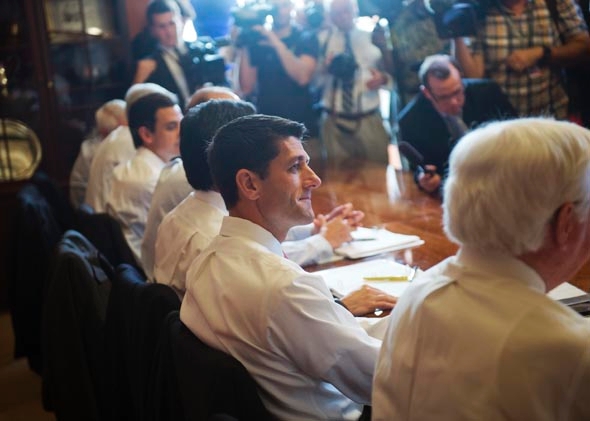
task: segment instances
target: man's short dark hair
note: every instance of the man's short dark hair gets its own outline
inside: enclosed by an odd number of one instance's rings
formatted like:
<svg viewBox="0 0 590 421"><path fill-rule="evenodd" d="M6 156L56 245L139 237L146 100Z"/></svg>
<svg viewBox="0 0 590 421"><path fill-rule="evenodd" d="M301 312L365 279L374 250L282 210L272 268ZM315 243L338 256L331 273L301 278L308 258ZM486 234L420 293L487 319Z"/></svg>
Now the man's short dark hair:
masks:
<svg viewBox="0 0 590 421"><path fill-rule="evenodd" d="M302 138L306 132L305 125L284 118L257 114L238 118L223 126L216 134L208 149L208 160L214 182L221 194L228 209L235 206L239 197L235 178L237 173L241 169L251 170L263 179L267 176L269 163L279 154L279 143L289 137Z"/></svg>
<svg viewBox="0 0 590 421"><path fill-rule="evenodd" d="M177 2L170 0L152 0L148 5L146 12L147 25L152 25L153 21L153 15L167 13L171 12L178 16L182 15L181 14Z"/></svg>
<svg viewBox="0 0 590 421"><path fill-rule="evenodd" d="M178 104L171 96L160 93L153 93L144 96L135 101L127 110L128 120L128 125L131 132L135 147L137 148L143 145L143 140L139 133L139 128L144 126L153 132L155 128L156 118L156 114L159 109L164 108L173 107Z"/></svg>
<svg viewBox="0 0 590 421"><path fill-rule="evenodd" d="M442 81L446 80L451 74L450 70L451 66L456 68L461 75L462 72L459 64L455 59L455 58L448 55L439 54L426 57L419 69L418 75L422 85L429 89L430 89L429 81L428 81L431 76Z"/></svg>
<svg viewBox="0 0 590 421"><path fill-rule="evenodd" d="M250 102L221 99L213 99L192 107L182 121L180 131L180 151L187 178L193 189L207 191L213 187L213 182L207 161L207 148L216 131L225 124L239 117L253 114L257 111Z"/></svg>

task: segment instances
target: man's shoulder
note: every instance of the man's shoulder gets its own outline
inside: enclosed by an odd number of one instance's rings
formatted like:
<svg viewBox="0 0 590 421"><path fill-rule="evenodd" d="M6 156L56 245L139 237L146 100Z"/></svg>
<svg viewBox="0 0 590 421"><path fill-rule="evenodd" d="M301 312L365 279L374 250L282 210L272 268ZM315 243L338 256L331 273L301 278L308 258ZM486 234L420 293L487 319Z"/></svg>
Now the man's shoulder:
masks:
<svg viewBox="0 0 590 421"><path fill-rule="evenodd" d="M426 118L427 121L431 119L433 115L436 115L436 111L428 99L420 92L402 109L399 115L399 121L400 125L415 125L418 120L422 121Z"/></svg>

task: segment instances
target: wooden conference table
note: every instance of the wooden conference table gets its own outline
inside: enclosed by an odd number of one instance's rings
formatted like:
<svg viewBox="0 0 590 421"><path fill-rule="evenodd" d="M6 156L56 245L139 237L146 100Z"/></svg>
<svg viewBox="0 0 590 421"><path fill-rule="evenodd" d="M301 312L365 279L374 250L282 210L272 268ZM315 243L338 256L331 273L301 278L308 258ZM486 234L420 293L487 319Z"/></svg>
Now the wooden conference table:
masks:
<svg viewBox="0 0 590 421"><path fill-rule="evenodd" d="M389 253L397 261L411 265L416 265L424 271L457 252L458 247L447 239L442 228L442 215L441 200L421 192L416 186L411 173L394 170L392 166L357 160L349 160L341 163L319 163L312 161L312 167L322 179L322 185L313 192L312 199L313 207L316 213L327 213L336 205L348 202L353 203L354 207L365 212L364 225L368 227L379 226L398 233L418 235L425 241L424 245L413 249ZM570 282L585 291L590 291L590 263L586 265ZM327 264L311 266L305 269L312 271L345 265L356 261L345 260Z"/></svg>

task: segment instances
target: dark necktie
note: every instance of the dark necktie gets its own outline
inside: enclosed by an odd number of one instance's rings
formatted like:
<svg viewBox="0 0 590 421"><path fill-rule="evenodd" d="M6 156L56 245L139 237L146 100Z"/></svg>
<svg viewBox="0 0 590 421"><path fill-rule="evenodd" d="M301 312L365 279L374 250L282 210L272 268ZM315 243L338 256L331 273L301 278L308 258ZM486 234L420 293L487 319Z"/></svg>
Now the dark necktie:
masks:
<svg viewBox="0 0 590 421"><path fill-rule="evenodd" d="M353 94L354 82L354 78L350 78L352 79L342 80L342 108L345 113L352 113L354 106ZM345 46L344 53L353 56L350 37L350 32L345 32Z"/></svg>
<svg viewBox="0 0 590 421"><path fill-rule="evenodd" d="M460 116L445 115L445 119L451 135L452 141L455 141L462 137L467 131L468 129L466 125Z"/></svg>

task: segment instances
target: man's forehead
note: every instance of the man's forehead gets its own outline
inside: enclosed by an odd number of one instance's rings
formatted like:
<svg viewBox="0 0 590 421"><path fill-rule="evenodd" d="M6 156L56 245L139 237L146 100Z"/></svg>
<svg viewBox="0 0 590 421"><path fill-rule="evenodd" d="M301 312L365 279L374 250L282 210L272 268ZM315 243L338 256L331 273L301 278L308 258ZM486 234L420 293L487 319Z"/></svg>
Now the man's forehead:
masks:
<svg viewBox="0 0 590 421"><path fill-rule="evenodd" d="M168 119L175 118L178 114L182 115L181 109L178 105L174 105L174 106L158 108L156 112L156 119L165 119L170 120Z"/></svg>
<svg viewBox="0 0 590 421"><path fill-rule="evenodd" d="M159 24L166 23L172 21L176 18L175 14L172 12L163 12L165 13L160 13L152 15L152 24L156 25Z"/></svg>
<svg viewBox="0 0 590 421"><path fill-rule="evenodd" d="M302 158L308 161L309 157L304 149L300 138L292 136L289 137L285 138L280 142L279 151L279 155L277 158L281 157L284 159L293 159Z"/></svg>

